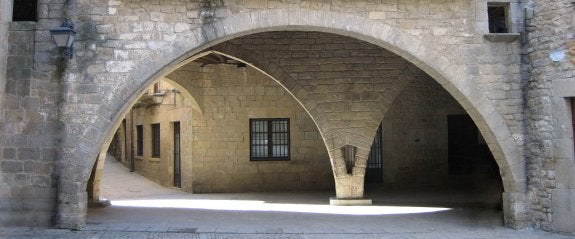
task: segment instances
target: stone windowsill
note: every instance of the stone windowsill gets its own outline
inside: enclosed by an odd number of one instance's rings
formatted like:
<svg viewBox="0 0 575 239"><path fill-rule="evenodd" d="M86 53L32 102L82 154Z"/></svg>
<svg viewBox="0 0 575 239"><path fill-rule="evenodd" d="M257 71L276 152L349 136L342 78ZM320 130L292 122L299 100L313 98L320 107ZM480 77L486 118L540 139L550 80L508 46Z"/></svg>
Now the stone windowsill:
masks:
<svg viewBox="0 0 575 239"><path fill-rule="evenodd" d="M160 158L152 158L154 157L151 158L147 161L151 162L155 162L153 163L160 162Z"/></svg>
<svg viewBox="0 0 575 239"><path fill-rule="evenodd" d="M519 39L520 35L520 33L487 33L489 34L484 34L484 38L492 42L511 42L516 40Z"/></svg>
<svg viewBox="0 0 575 239"><path fill-rule="evenodd" d="M9 25L9 30L12 31L32 31L36 30L36 22L30 21L18 21L16 22L10 22Z"/></svg>

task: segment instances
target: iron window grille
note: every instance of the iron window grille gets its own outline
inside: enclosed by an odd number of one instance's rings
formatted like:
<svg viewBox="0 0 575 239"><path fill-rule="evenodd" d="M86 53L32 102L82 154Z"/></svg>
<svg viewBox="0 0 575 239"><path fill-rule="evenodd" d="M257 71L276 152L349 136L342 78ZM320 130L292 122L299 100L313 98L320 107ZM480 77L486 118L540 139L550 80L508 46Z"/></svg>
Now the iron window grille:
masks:
<svg viewBox="0 0 575 239"><path fill-rule="evenodd" d="M275 161L290 160L290 136L289 119L250 119L250 161Z"/></svg>
<svg viewBox="0 0 575 239"><path fill-rule="evenodd" d="M151 126L152 146L152 157L156 158L160 157L160 124L152 124Z"/></svg>

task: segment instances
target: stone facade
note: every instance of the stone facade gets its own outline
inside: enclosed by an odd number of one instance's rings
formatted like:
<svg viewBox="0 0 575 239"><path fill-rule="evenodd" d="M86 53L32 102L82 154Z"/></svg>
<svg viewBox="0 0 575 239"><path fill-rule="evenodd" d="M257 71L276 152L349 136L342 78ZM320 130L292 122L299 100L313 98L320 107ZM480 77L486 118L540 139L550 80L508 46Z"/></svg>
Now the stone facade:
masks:
<svg viewBox="0 0 575 239"><path fill-rule="evenodd" d="M449 183L448 133L447 116L452 115L465 115L465 112L458 103L430 78L421 78L413 81L403 90L386 115L382 123L383 138L384 178L384 184L388 187L397 187L415 185L424 185L431 186Z"/></svg>
<svg viewBox="0 0 575 239"><path fill-rule="evenodd" d="M173 186L174 169L173 146L173 130L170 125L174 122L180 122L181 134L182 190L195 193L211 193L234 192L326 190L333 189L332 173L329 164L329 157L317 128L307 113L292 96L269 77L250 67L239 68L234 65L209 65L201 67L196 63L190 63L167 76L167 79L161 81L161 87L167 92L162 103L158 105L146 107L144 102L136 105L125 119L128 126L144 125L144 151L142 156L135 156L135 171L160 184L169 187ZM290 118L290 140L290 161L250 161L249 142L249 121L253 118ZM161 123L161 158L151 158L149 127L150 123ZM130 136L135 134L128 129L125 149L130 149L130 142L135 142ZM130 168L129 153L121 161ZM172 90L178 85L177 96ZM122 126L116 134L122 134ZM180 92L194 92L192 95ZM183 82L181 86L175 82Z"/></svg>
<svg viewBox="0 0 575 239"><path fill-rule="evenodd" d="M120 158L127 167L131 167L131 152L127 149L134 149L134 170L160 184L169 187L173 187L173 140L174 122L180 122L181 140L181 153L183 162L188 162L193 151L191 147L192 135L192 120L193 114L192 103L188 97L174 86L165 80L161 80L159 87L162 96L160 105L153 102L139 101L125 119L125 126L121 127L117 133L118 134L125 132L124 140L125 144L123 148L126 152L126 157ZM151 133L151 124L160 124L160 157L152 157L151 146L152 142ZM136 138L137 133L135 129L136 125L143 127L143 151L141 155L137 154ZM153 96L154 92L152 87L146 93L145 97Z"/></svg>
<svg viewBox="0 0 575 239"><path fill-rule="evenodd" d="M0 91L3 99L1 160L2 224L36 225L81 228L85 223L87 195L86 188L97 157L112 140L114 133L139 97L152 83L200 57L207 51L216 51L242 60L272 78L298 102L314 122L327 150L334 176L337 197L342 199L363 197L363 180L367 156L375 131L391 105L412 79L428 77L436 81L456 100L475 122L499 166L504 187L503 202L506 225L516 228L532 227L555 231L573 232L573 198L575 173L569 100L575 93L572 82L574 66L569 60L569 47L574 35L573 4L567 0L494 1L507 6L511 33L488 34L488 0L421 1L311 1L233 0L216 2L214 18L200 18L199 1L153 1L39 0L38 21L34 23L11 23L8 37L0 35L0 53L7 52L5 91ZM52 41L48 30L59 25L64 18L71 18L79 32L73 60L62 58ZM6 10L1 10L0 33L6 29ZM344 155L343 148L353 148L354 155Z"/></svg>
<svg viewBox="0 0 575 239"><path fill-rule="evenodd" d="M575 19L573 15L574 3L567 1L557 1L553 2L539 1L533 1L525 5L529 16L526 16L526 44L524 61L529 63L524 66L524 70L528 76L523 90L527 98L525 113L527 132L531 133L525 147L529 177L533 179L529 186L529 198L533 212L532 217L533 224L545 230L574 231L575 225L564 219L575 217L575 211L573 205L575 184L574 177L575 164L573 158L573 132L572 125L573 119L570 113L570 98L575 97L575 90L573 82L575 74L575 68L568 58L570 42L575 36ZM551 24L552 20L542 17L546 15L552 15L558 22ZM559 53L560 57L554 57Z"/></svg>

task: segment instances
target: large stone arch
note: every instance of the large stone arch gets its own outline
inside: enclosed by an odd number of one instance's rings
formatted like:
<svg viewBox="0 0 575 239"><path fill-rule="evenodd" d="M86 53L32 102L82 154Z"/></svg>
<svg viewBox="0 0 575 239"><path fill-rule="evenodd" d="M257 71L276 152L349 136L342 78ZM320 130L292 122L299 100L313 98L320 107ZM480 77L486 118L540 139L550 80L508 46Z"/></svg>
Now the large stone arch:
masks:
<svg viewBox="0 0 575 239"><path fill-rule="evenodd" d="M85 224L86 208L86 199L85 186L95 159L107 136L113 132L115 123L120 121L122 114L146 87L153 81L192 60L191 57L215 45L237 37L265 31L317 31L338 34L362 40L384 48L404 58L424 71L438 82L462 105L479 127L500 167L501 174L506 192L510 196L506 200L507 206L506 217L510 222L519 219L517 213L524 207L521 196L526 189L525 163L504 119L485 95L467 76L465 66L456 64L456 59L451 59L442 52L432 49L420 39L387 24L360 16L343 13L297 9L276 9L245 12L230 16L204 25L191 31L188 39L177 39L125 70L118 72L110 71L109 75L122 74L122 82L119 87L119 93L108 92L109 103L99 106L95 114L90 117L90 122L104 130L98 132L97 128L85 130L78 135L69 134L71 126L75 128L73 115L66 124L63 131L63 149L62 159L59 164L60 171L57 220L58 226L68 228L80 228ZM290 92L299 99L305 99L306 95L304 91Z"/></svg>
<svg viewBox="0 0 575 239"><path fill-rule="evenodd" d="M119 128L122 120L113 123L115 124L113 126L114 131L106 136L94 163L92 171L91 179L88 183L87 188L89 196L88 200L91 200L87 203L90 205L99 206L108 204L110 202L101 200L99 190L100 192L99 186L102 179L105 162L107 155L107 150L113 139L114 134ZM169 82L179 93L183 94L186 99L190 101L192 110L194 114L194 117L198 117L198 120L202 120L203 116L203 111L198 103L196 98L184 87L177 82L172 80L168 78L163 78L162 80ZM120 114L122 115L121 119L125 119L128 115L131 108L129 108ZM131 103L130 106L134 106Z"/></svg>
<svg viewBox="0 0 575 239"><path fill-rule="evenodd" d="M305 109L316 124L330 154L330 158L336 183L340 180L348 180L353 177L358 183L363 184L363 170L357 168L364 168L367 163L368 156L372 140L374 136L383 116L391 106L395 99L401 92L416 76L426 74L415 66L408 64L404 66L393 85L384 92L378 95L370 107L372 112L372 120L368 120L372 124L363 124L367 131L367 135L351 131L347 132L329 126L327 112L321 107L322 101L317 101L312 97L300 97L291 92L300 92L300 95L310 96L312 92L307 91L305 86L301 85L298 81L291 76L290 72L283 69L281 65L254 51L245 48L240 44L231 44L225 42L210 48L210 52L225 55L250 65L275 81L289 92L302 106ZM354 161L347 165L346 161L341 153L342 149L346 145L351 145L359 148ZM345 197L344 192L337 197Z"/></svg>

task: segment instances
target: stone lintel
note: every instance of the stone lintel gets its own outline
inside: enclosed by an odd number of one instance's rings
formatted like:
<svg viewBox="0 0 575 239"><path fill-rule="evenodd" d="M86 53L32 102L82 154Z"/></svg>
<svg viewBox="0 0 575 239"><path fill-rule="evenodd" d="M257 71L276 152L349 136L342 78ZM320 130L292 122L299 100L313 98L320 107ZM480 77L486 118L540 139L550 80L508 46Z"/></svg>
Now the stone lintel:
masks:
<svg viewBox="0 0 575 239"><path fill-rule="evenodd" d="M372 201L371 199L361 198L330 198L330 205L337 206L365 206L372 205Z"/></svg>

